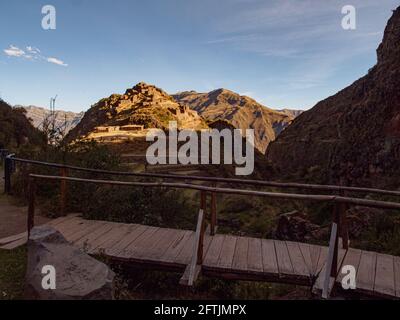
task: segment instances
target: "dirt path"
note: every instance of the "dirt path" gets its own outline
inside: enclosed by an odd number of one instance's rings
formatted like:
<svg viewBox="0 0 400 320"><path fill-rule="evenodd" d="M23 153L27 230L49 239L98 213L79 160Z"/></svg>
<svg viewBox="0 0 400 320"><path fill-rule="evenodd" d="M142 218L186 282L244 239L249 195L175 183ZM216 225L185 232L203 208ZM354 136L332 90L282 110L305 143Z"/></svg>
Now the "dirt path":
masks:
<svg viewBox="0 0 400 320"><path fill-rule="evenodd" d="M27 225L27 207L21 206L17 206L11 202L12 199L8 196L4 195L3 190L4 180L2 174L0 177L0 239L26 231ZM35 224L37 225L44 224L51 219L39 216L35 216Z"/></svg>

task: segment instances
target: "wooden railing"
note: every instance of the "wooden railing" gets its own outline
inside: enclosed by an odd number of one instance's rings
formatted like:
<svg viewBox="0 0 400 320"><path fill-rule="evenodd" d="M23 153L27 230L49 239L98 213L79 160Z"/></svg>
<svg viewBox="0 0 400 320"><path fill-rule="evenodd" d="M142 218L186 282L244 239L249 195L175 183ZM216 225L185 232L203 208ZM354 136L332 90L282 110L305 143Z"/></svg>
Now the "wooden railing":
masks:
<svg viewBox="0 0 400 320"><path fill-rule="evenodd" d="M328 192L334 192L341 193L346 192L357 193L389 195L396 196L400 196L400 191L379 189L375 188L354 187L333 185L310 184L286 182L281 182L261 180L232 178L206 177L191 175L164 174L158 173L134 172L116 171L97 169L86 168L64 164L54 163L18 158L13 155L8 155L4 161L12 163L15 162L48 167L53 168L57 168L66 172L72 171L83 172L116 176L125 176L149 178L157 178L173 180L192 181L208 182L214 185L220 183L232 185L244 185L272 187L286 189L291 189L314 190ZM5 176L8 175L10 176L13 172L5 172Z"/></svg>
<svg viewBox="0 0 400 320"><path fill-rule="evenodd" d="M349 241L346 219L346 206L351 205L357 205L376 208L400 210L400 203L395 202L381 201L347 197L343 196L311 194L312 195L272 192L204 186L200 185L184 183L162 182L140 182L87 179L63 176L54 176L31 174L29 176L29 189L28 193L29 197L28 216L28 237L34 224L35 202L35 195L36 185L38 180L46 180L59 181L66 186L66 182L87 183L101 185L109 185L131 187L159 187L181 189L187 189L200 191L200 206L196 230L194 245L194 252L191 263L188 267L188 285L192 285L200 271L204 255L203 251L205 232L205 219L207 207L207 194L211 194L211 208L210 229L215 231L217 218L216 217L216 201L215 194L229 194L253 196L275 199L326 202L333 204L333 218L331 235L330 239L323 292L323 297L328 298L337 274L339 242L339 238L342 238L343 249L348 249Z"/></svg>
<svg viewBox="0 0 400 320"><path fill-rule="evenodd" d="M35 181L39 179L56 180L60 182L60 211L64 216L67 200L67 182L77 182L126 186L182 188L200 191L200 207L196 231L195 251L189 272L189 278L188 283L192 283L198 273L198 267L202 262L203 255L202 251L205 231L204 223L207 212L207 198L210 197L209 228L210 235L214 235L217 227L217 201L215 196L219 193L265 197L275 199L326 202L333 204L331 233L323 293L325 297L329 296L332 280L336 275L337 271L339 243L340 238L343 249L348 250L349 240L347 225L346 213L348 206L353 205L400 210L400 203L394 202L371 200L360 198L346 197L344 193L352 193L375 194L393 196L400 196L400 191L358 187L278 182L272 181L195 176L152 173L137 173L85 168L63 164L17 158L5 150L0 150L4 163L4 190L6 194L11 194L11 178L16 163L55 168L59 168L60 176L50 176L33 174L29 175L29 183L27 194L29 199L28 232L34 226L34 205L36 185ZM85 179L67 176L71 171L117 176L151 178L162 179L162 182L132 182L122 181ZM285 189L315 190L319 192L335 192L335 195L319 194L299 194L261 191L218 187L218 184L231 185L248 185L256 187L264 186ZM208 182L211 186L198 185L186 183L188 181L195 181ZM184 181L181 183L165 182L165 180L171 180Z"/></svg>

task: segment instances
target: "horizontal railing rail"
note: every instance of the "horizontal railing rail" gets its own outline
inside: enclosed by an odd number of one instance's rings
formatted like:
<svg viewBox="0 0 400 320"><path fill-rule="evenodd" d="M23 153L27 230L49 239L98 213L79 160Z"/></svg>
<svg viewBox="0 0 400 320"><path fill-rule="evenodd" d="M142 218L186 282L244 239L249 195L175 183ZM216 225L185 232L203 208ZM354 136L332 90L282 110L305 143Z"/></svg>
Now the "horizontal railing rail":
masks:
<svg viewBox="0 0 400 320"><path fill-rule="evenodd" d="M115 171L107 170L86 168L64 164L45 162L34 160L23 159L15 157L10 157L9 159L16 162L24 163L62 169L66 169L76 171L119 176L126 176L150 178L155 178L179 180L189 181L187 180L215 183L238 184L257 186L275 187L285 189L291 188L296 189L343 192L366 193L396 196L400 196L400 191L379 189L375 188L354 187L333 185L310 184L286 182L280 182L260 180L232 178L206 177L191 175L180 175L156 173Z"/></svg>
<svg viewBox="0 0 400 320"><path fill-rule="evenodd" d="M31 174L29 176L36 179L55 180L87 183L126 186L157 187L187 189L217 193L256 196L280 199L286 199L311 201L340 203L346 203L346 204L387 209L400 209L400 203L365 199L331 195L312 195L258 191L251 190L203 186L199 185L184 183L154 182L138 182L88 179L71 177L55 176Z"/></svg>

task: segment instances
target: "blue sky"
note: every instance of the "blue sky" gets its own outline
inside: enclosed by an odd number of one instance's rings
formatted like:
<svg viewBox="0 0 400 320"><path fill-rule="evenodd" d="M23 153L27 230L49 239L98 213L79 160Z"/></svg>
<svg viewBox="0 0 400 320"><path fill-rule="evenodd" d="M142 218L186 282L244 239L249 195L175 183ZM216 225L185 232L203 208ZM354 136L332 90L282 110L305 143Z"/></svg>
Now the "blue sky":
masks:
<svg viewBox="0 0 400 320"><path fill-rule="evenodd" d="M127 0L50 0L44 1L10 0L0 2L0 96L11 104L35 105L48 107L50 98L58 94L57 107L75 111L85 110L100 99L114 93L121 93L138 82L143 81L159 86L169 93L187 90L204 92L223 87L252 97L267 106L274 108L308 109L317 102L335 93L365 74L376 62L376 49L381 40L386 22L400 2L392 0L349 0L345 1L295 0L260 1L256 0L152 0L145 1ZM341 28L342 6L350 4L356 8L357 30L345 30ZM50 4L56 8L57 30L42 30L42 6Z"/></svg>

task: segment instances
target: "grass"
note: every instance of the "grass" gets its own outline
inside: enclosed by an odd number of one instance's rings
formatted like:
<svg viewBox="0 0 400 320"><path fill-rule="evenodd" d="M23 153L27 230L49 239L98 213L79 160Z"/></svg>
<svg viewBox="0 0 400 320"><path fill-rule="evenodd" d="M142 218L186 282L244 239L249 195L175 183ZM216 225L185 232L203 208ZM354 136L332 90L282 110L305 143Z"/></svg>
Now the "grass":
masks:
<svg viewBox="0 0 400 320"><path fill-rule="evenodd" d="M10 251L0 249L0 300L9 300L22 299L23 295L25 279L26 266L27 260L27 252L26 245L17 249Z"/></svg>

